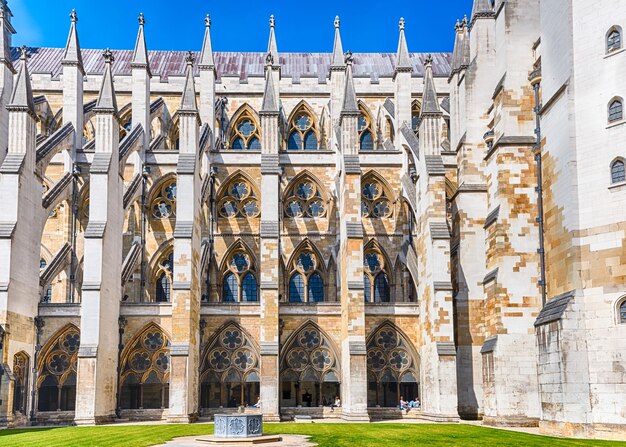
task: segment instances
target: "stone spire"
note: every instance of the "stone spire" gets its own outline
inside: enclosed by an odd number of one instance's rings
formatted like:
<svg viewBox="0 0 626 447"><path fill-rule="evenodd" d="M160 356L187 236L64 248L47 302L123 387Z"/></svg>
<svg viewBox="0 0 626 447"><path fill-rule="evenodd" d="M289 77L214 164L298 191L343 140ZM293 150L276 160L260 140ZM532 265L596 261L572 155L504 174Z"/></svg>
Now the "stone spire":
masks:
<svg viewBox="0 0 626 447"><path fill-rule="evenodd" d="M272 65L270 55L268 52L268 56L266 59L266 81L262 105L261 112L270 113L278 113L279 109L278 102L275 93L276 92L274 84L273 77L271 73L271 67Z"/></svg>
<svg viewBox="0 0 626 447"><path fill-rule="evenodd" d="M147 48L144 31L145 19L143 13L140 13L139 18L138 16L139 28L135 48L133 53L133 57L131 65L132 66L140 68L146 68L149 74L151 75L148 56Z"/></svg>
<svg viewBox="0 0 626 447"><path fill-rule="evenodd" d="M470 61L470 45L468 23L467 17L464 17L463 21L457 20L455 27L456 35L454 49L452 57L450 78L461 71L466 69L469 65Z"/></svg>
<svg viewBox="0 0 626 447"><path fill-rule="evenodd" d="M441 114L441 110L438 101L433 77L432 66L433 60L432 55L428 54L424 63L425 70L424 85L424 89L423 93L421 115L430 114Z"/></svg>
<svg viewBox="0 0 626 447"><path fill-rule="evenodd" d="M68 37L62 62L64 64L73 65L77 65L84 75L84 70L83 63L79 41L77 30L77 24L78 18L75 10L73 9L70 14L71 23Z"/></svg>
<svg viewBox="0 0 626 447"><path fill-rule="evenodd" d="M186 57L186 62L187 66L186 71L186 77L185 84L182 97L180 110L190 112L197 112L197 105L195 85L193 73L193 65L195 61L195 57L191 51L189 51Z"/></svg>
<svg viewBox="0 0 626 447"><path fill-rule="evenodd" d="M477 18L491 18L495 17L495 12L491 3L491 0L474 0L471 16L471 26L472 28L474 23Z"/></svg>
<svg viewBox="0 0 626 447"><path fill-rule="evenodd" d="M343 51L341 38L340 33L340 21L339 16L336 16L334 23L335 31L331 68L339 68L343 70L345 66L344 55Z"/></svg>
<svg viewBox="0 0 626 447"><path fill-rule="evenodd" d="M110 112L117 113L117 105L112 72L112 64L114 60L114 57L110 49L106 49L103 53L103 57L105 62L105 67L102 84L95 109Z"/></svg>
<svg viewBox="0 0 626 447"><path fill-rule="evenodd" d="M13 109L19 109L27 111L34 115L35 111L30 77L27 65L27 46L22 46L20 59L21 63L17 76L9 107Z"/></svg>
<svg viewBox="0 0 626 447"><path fill-rule="evenodd" d="M12 15L5 2L1 0L0 5L0 63L6 64L14 72L11 56L11 38L12 34L15 34L15 30L10 22L10 18Z"/></svg>
<svg viewBox="0 0 626 447"><path fill-rule="evenodd" d="M353 73L352 67L353 61L353 56L351 52L347 51L345 55L346 73L344 96L343 104L341 114L346 114L358 113L359 109L354 86Z"/></svg>
<svg viewBox="0 0 626 447"><path fill-rule="evenodd" d="M405 21L402 17L399 22L399 40L397 53L396 60L396 71L412 71L412 67L409 56L408 48L405 35Z"/></svg>
<svg viewBox="0 0 626 447"><path fill-rule="evenodd" d="M209 15L207 13L205 20L205 33L201 52L199 62L199 66L202 67L211 68L215 66L214 60L210 30L211 26L211 20Z"/></svg>
<svg viewBox="0 0 626 447"><path fill-rule="evenodd" d="M271 15L269 21L270 28L270 32L268 44L267 53L272 56L272 66L279 66L280 64L278 53L276 40L275 33L275 19L273 15Z"/></svg>

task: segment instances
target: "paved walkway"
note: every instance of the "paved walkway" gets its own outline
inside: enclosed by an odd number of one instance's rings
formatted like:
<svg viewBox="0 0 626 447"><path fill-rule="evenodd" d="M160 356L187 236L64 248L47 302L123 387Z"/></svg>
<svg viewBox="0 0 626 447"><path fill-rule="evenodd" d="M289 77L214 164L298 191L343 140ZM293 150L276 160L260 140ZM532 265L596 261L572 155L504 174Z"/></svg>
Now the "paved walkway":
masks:
<svg viewBox="0 0 626 447"><path fill-rule="evenodd" d="M260 446L269 447L313 447L318 445L308 441L309 437L308 436L294 435L282 435L282 441L269 443L259 444ZM215 446L215 444L210 444L196 440L202 436L193 436L191 437L178 438L166 443L155 447L202 447Z"/></svg>

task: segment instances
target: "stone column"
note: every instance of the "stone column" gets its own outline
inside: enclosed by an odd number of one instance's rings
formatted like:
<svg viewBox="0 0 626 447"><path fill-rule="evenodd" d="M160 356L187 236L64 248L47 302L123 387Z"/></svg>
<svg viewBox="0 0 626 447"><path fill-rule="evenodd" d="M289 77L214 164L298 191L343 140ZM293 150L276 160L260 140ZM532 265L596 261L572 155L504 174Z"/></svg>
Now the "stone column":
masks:
<svg viewBox="0 0 626 447"><path fill-rule="evenodd" d="M124 214L122 202L123 184L119 172L119 126L111 66L113 59L112 53L108 50L103 53L106 65L101 91L95 108L96 120L96 132L95 153L90 169L90 197L89 220L85 235L84 275L82 289L81 320L81 337L78 358L78 366L75 422L80 425L110 422L115 416L117 377L117 331L111 329L117 327L121 294L121 272L122 240Z"/></svg>
<svg viewBox="0 0 626 447"><path fill-rule="evenodd" d="M168 422L177 423L196 420L198 406L199 329L201 290L201 274L200 270L202 214L200 204L201 191L199 153L199 119L193 75L194 58L190 51L187 57L187 75L179 112L180 120L180 145L177 169L177 194L176 225L174 235L174 261L172 315L171 371L170 382L170 409Z"/></svg>
<svg viewBox="0 0 626 447"><path fill-rule="evenodd" d="M278 292L280 277L279 269L280 249L280 196L279 129L278 124L279 110L270 54L269 52L266 64L266 84L262 108L260 113L262 133L261 178L261 214L260 269L261 317L260 339L261 343L261 398L263 415L266 421L280 421L279 400L280 380L279 357L280 334L279 327L279 296Z"/></svg>
<svg viewBox="0 0 626 447"><path fill-rule="evenodd" d="M41 205L41 184L35 175L35 164L36 118L30 81L26 60L26 47L22 47L21 65L15 81L15 87L7 108L9 128L8 141L8 151L0 167L0 201L3 205L3 211L0 217L0 300L0 326L6 332L3 352L0 352L0 360L6 363L18 351L25 350L32 359L35 340L34 325L33 321L37 314L39 297L39 271L40 237L38 230L44 217ZM3 373L0 384L3 402L0 406L0 424L8 422L12 419L12 383L7 375Z"/></svg>

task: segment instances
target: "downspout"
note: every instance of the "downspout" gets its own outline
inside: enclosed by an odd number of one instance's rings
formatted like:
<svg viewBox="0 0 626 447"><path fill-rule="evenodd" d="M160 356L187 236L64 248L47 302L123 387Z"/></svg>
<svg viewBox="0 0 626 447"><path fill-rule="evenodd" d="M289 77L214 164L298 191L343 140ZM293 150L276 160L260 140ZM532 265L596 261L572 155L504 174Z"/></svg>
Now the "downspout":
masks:
<svg viewBox="0 0 626 447"><path fill-rule="evenodd" d="M35 350L33 358L32 370L31 396L30 405L31 403L30 417L30 421L32 425L35 418L35 413L37 406L37 366L39 353L41 350L41 336L43 332L43 327L45 326L45 322L42 317L34 317L34 323L36 331L36 341Z"/></svg>
<svg viewBox="0 0 626 447"><path fill-rule="evenodd" d="M540 99L541 67L537 67L529 76L529 80L534 89L535 97L535 106L534 111L536 115L536 129L535 127L536 142L533 151L537 169L537 185L536 189L538 204L538 216L535 221L539 224L539 246L538 253L540 256L540 274L541 278L539 284L541 288L542 303L542 307L546 305L547 296L545 252L544 229L544 218L543 195L542 176L541 131L541 108Z"/></svg>
<svg viewBox="0 0 626 447"><path fill-rule="evenodd" d="M146 207L147 181L150 171L149 167L144 166L142 173L141 212L141 251L140 274L140 287L139 302L143 303L145 298L146 280L145 270L146 266L146 252L145 248L146 240L146 232L147 228L146 215L145 211Z"/></svg>
<svg viewBox="0 0 626 447"><path fill-rule="evenodd" d="M72 182L71 229L71 246L70 277L70 284L68 300L69 303L75 303L77 259L76 253L77 237L78 202L78 181L80 174L80 168L74 163L72 174L73 179Z"/></svg>

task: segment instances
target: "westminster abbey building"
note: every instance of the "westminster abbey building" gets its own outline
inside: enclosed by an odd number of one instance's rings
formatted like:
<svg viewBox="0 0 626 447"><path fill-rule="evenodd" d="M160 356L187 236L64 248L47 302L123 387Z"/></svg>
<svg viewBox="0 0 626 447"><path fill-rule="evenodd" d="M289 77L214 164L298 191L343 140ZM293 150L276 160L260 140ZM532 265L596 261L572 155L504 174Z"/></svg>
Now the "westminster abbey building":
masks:
<svg viewBox="0 0 626 447"><path fill-rule="evenodd" d="M268 422L300 417L362 421L409 418L445 422L479 418L485 425L538 426L546 434L623 439L626 433L626 117L625 7L620 0L475 0L472 13L456 23L454 53L410 53L403 18L399 24L397 53L351 53L341 38L339 17L334 20L334 43L327 53L280 53L280 21L270 17L267 52L213 52L211 18L190 18L190 25L206 29L200 51L163 51L150 48L151 23L140 14L134 51L84 49L79 45L79 16L72 10L65 48L21 47L5 1L0 12L0 425L99 424L123 420L210 421L215 413L261 411ZM421 407L406 414L398 409L400 399L421 401ZM342 407L330 409L337 397Z"/></svg>

